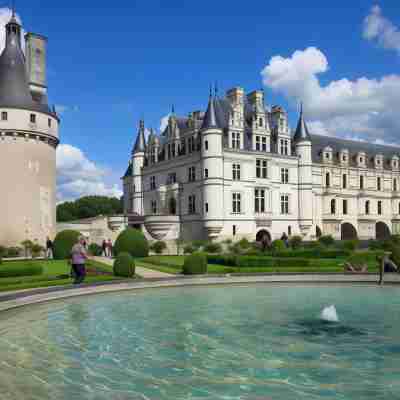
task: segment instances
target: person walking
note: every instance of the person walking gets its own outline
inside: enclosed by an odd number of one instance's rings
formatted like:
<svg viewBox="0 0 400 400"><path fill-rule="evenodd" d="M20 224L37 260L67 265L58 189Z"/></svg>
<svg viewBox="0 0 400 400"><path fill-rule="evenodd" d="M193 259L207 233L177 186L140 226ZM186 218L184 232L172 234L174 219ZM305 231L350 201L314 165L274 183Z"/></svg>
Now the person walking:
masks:
<svg viewBox="0 0 400 400"><path fill-rule="evenodd" d="M46 239L46 258L48 259L53 258L53 243L48 236Z"/></svg>
<svg viewBox="0 0 400 400"><path fill-rule="evenodd" d="M74 275L74 284L79 284L83 282L85 278L86 274L85 262L88 258L86 250L84 246L85 240L83 236L80 236L77 243L72 247L71 254L71 260L72 268Z"/></svg>

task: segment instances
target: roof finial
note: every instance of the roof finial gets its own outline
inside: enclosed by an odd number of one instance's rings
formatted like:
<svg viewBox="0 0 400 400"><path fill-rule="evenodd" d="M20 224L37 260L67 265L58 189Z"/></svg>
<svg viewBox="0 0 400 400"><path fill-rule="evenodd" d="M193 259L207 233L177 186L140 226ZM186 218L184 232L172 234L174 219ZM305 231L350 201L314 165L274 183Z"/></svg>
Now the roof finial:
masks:
<svg viewBox="0 0 400 400"><path fill-rule="evenodd" d="M300 116L303 116L303 101L300 101Z"/></svg>
<svg viewBox="0 0 400 400"><path fill-rule="evenodd" d="M212 89L212 84L210 84L209 92L209 96L210 100L212 97L212 93L213 87Z"/></svg>
<svg viewBox="0 0 400 400"><path fill-rule="evenodd" d="M215 81L215 88L214 86L215 97L219 96L218 95L218 83L219 82Z"/></svg>
<svg viewBox="0 0 400 400"><path fill-rule="evenodd" d="M173 103L171 109L171 114L174 115L175 113L175 107Z"/></svg>

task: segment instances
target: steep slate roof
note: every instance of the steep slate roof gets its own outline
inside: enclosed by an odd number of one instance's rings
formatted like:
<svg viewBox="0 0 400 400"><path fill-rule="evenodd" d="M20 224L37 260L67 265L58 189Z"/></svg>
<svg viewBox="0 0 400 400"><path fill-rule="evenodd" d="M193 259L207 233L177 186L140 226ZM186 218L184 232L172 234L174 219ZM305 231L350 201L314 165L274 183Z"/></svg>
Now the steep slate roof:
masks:
<svg viewBox="0 0 400 400"><path fill-rule="evenodd" d="M25 109L46 113L55 116L55 113L49 108L48 104L38 102L33 100L29 87L25 65L25 59L20 44L20 39L21 27L13 16L10 21L6 26L6 30L12 27L16 28L17 33L11 32L7 34L6 46L0 57L0 107L5 107Z"/></svg>
<svg viewBox="0 0 400 400"><path fill-rule="evenodd" d="M295 133L293 137L293 142L297 143L301 141L310 141L311 139L308 129L303 117L303 111L301 107L301 110L298 122Z"/></svg>
<svg viewBox="0 0 400 400"><path fill-rule="evenodd" d="M133 170L132 163L130 162L126 171L122 178L128 177L132 176Z"/></svg>
<svg viewBox="0 0 400 400"><path fill-rule="evenodd" d="M204 130L212 128L219 128L217 120L216 112L215 107L215 102L214 97L210 96L208 105L207 110L202 123L201 130Z"/></svg>
<svg viewBox="0 0 400 400"><path fill-rule="evenodd" d="M142 119L140 122L139 132L138 130L136 141L133 149L133 153L142 152L146 151L145 150L146 144L144 129L144 122Z"/></svg>
<svg viewBox="0 0 400 400"><path fill-rule="evenodd" d="M316 163L321 163L323 159L322 159L321 154L325 147L329 146L333 149L334 161L339 162L339 158L335 156L342 150L349 150L350 164L356 164L355 156L360 152L365 152L368 160L367 166L374 166L373 157L378 154L382 154L384 157L384 168L389 169L392 156L400 156L400 147L393 146L379 145L366 142L343 139L334 137L315 135L311 134L312 148L312 160Z"/></svg>

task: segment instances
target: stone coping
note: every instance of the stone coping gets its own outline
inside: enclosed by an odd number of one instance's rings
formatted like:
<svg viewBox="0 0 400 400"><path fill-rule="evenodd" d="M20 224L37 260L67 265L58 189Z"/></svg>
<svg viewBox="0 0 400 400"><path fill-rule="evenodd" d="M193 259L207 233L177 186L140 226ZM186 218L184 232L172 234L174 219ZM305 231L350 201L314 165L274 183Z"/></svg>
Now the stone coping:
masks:
<svg viewBox="0 0 400 400"><path fill-rule="evenodd" d="M76 286L72 285L62 286L58 286L11 292L0 294L0 312L28 305L63 299L72 297L105 293L154 288L212 285L253 284L257 283L274 284L321 284L325 285L336 284L357 284L378 285L379 276L376 274L305 274L235 275L227 275L210 276L208 275L194 277L190 276L186 277L180 276L170 278L156 279L140 279L132 281L106 282ZM390 285L395 285L400 284L400 274L385 274L385 284Z"/></svg>

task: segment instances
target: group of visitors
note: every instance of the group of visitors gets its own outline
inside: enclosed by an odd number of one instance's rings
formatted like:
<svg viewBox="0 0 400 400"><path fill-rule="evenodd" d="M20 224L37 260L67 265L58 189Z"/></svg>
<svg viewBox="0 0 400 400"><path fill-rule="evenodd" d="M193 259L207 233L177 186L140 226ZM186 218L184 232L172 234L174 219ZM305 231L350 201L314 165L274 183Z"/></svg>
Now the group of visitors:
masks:
<svg viewBox="0 0 400 400"><path fill-rule="evenodd" d="M113 256L113 246L110 238L107 242L105 239L104 239L102 243L102 254L103 256L112 258Z"/></svg>

